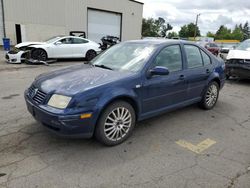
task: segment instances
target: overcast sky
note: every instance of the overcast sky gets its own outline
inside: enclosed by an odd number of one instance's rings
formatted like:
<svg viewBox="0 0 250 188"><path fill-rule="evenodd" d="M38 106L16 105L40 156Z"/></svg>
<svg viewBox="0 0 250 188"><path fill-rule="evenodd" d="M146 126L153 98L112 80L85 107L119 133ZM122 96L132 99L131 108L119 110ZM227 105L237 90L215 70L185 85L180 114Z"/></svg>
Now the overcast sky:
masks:
<svg viewBox="0 0 250 188"><path fill-rule="evenodd" d="M144 3L144 18L152 17L156 18L158 17L162 17L173 26L175 31L179 31L181 25L187 24L191 22L195 22L196 16L198 13L202 13L199 19L199 26L202 34L205 35L209 31L215 32L220 25L225 25L228 27L233 28L235 24L244 23L246 21L250 21L250 0L139 0Z"/></svg>

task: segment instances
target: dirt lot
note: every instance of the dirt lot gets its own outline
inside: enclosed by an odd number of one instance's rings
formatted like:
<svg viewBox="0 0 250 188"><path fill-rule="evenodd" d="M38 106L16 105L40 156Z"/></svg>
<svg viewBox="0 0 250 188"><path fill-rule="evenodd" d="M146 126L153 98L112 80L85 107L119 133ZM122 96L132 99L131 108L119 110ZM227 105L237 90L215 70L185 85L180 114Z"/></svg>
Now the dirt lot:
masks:
<svg viewBox="0 0 250 188"><path fill-rule="evenodd" d="M115 147L105 147L94 140L70 139L60 138L49 132L33 119L31 115L27 112L23 96L24 91L39 74L65 66L83 62L66 62L56 63L50 66L10 65L0 62L0 85L1 89L0 98L1 109L0 120L0 188L8 187L17 188L42 187L46 188L51 187L65 188L72 187L147 187L151 188L158 187L171 188L177 187L228 188L236 187L243 188L250 188L250 85L250 81L229 81L222 91L216 108L211 111L200 110L196 105L176 111L139 123L132 136L124 143Z"/></svg>

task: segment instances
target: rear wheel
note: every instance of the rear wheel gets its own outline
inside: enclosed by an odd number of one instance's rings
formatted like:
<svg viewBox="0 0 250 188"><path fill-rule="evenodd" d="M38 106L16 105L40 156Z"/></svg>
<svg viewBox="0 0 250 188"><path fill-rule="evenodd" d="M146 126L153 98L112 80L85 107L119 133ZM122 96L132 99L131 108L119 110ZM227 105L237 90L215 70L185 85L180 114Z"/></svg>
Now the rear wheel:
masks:
<svg viewBox="0 0 250 188"><path fill-rule="evenodd" d="M97 140L104 144L109 146L113 146L121 143L127 139L130 135L135 125L136 118L135 117L135 112L133 108L129 103L122 101L118 101L111 104L104 110L99 119L95 132L95 136Z"/></svg>
<svg viewBox="0 0 250 188"><path fill-rule="evenodd" d="M219 86L217 82L214 81L210 83L207 88L205 93L204 94L201 103L200 101L200 106L204 109L208 110L212 109L216 105L219 95Z"/></svg>
<svg viewBox="0 0 250 188"><path fill-rule="evenodd" d="M34 49L33 51L32 49L32 53L31 57L36 60L41 61L46 61L47 59L47 52L45 50L41 49Z"/></svg>
<svg viewBox="0 0 250 188"><path fill-rule="evenodd" d="M87 61L91 61L92 59L96 57L97 53L93 50L89 50L86 54L86 57Z"/></svg>

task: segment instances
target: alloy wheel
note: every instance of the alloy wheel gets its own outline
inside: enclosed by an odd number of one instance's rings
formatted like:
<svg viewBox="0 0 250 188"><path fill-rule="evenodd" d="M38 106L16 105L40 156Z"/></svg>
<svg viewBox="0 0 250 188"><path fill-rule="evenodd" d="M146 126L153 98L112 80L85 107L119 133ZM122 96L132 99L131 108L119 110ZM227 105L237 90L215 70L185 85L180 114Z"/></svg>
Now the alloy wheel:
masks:
<svg viewBox="0 0 250 188"><path fill-rule="evenodd" d="M218 97L218 87L217 89L216 85L212 84L208 89L206 95L206 103L208 107L212 107L216 102Z"/></svg>
<svg viewBox="0 0 250 188"><path fill-rule="evenodd" d="M109 140L114 141L118 141L122 139L122 138L126 136L130 129L132 124L132 116L130 112L127 108L121 107L116 108L110 112L105 121L104 127L104 131L105 135Z"/></svg>

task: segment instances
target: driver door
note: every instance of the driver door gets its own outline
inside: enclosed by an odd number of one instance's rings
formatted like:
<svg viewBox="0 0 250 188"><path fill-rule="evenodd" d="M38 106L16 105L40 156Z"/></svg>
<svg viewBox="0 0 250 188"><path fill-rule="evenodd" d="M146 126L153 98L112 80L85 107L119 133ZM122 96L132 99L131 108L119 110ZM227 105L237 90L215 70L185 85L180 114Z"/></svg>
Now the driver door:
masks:
<svg viewBox="0 0 250 188"><path fill-rule="evenodd" d="M159 66L165 67L169 69L170 74L166 76L154 76L145 79L143 86L142 108L145 115L159 111L161 111L184 101L187 99L187 86L186 77L183 68L182 54L180 45L172 45L167 47L166 47L158 54L153 63L151 67L152 68Z"/></svg>
<svg viewBox="0 0 250 188"><path fill-rule="evenodd" d="M69 38L64 38L54 43L52 47L53 57L54 58L70 58L72 55L72 38L68 37Z"/></svg>

